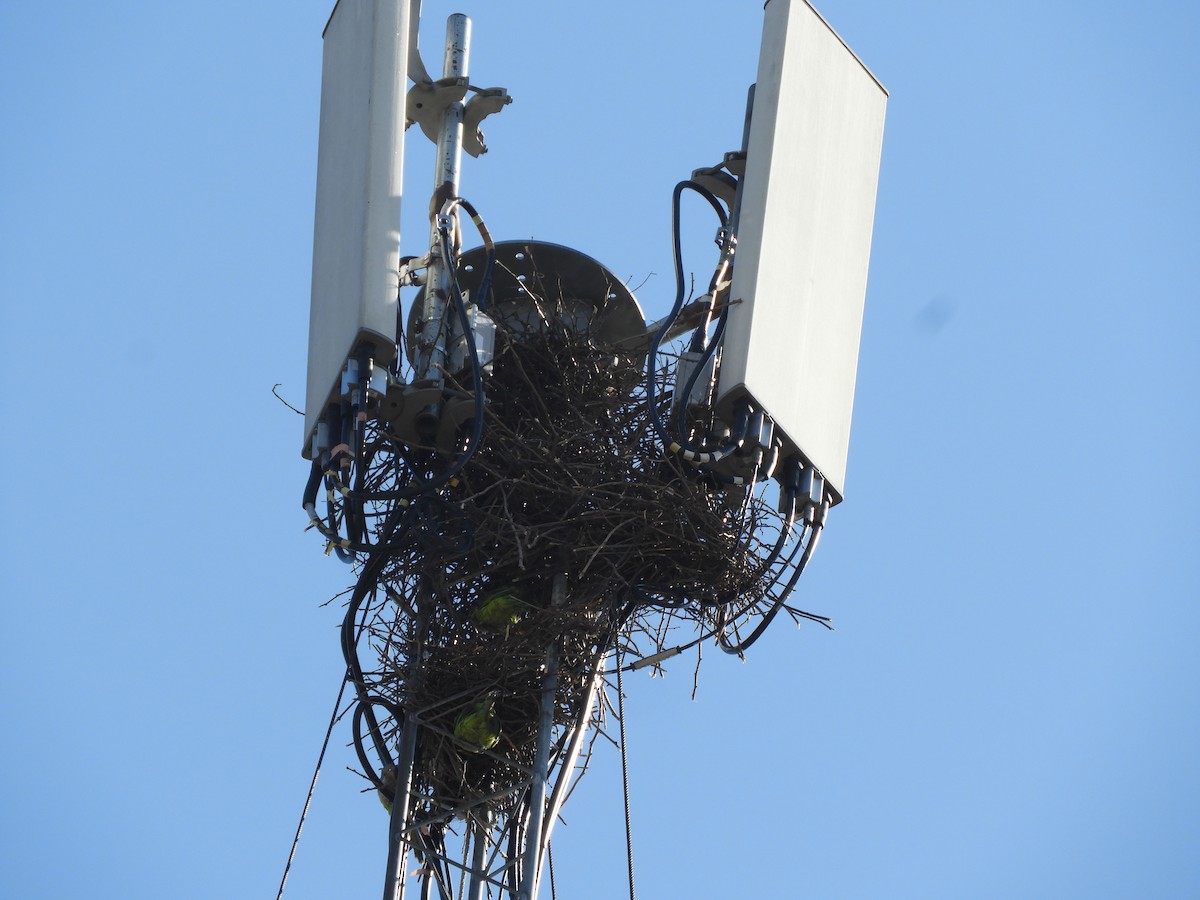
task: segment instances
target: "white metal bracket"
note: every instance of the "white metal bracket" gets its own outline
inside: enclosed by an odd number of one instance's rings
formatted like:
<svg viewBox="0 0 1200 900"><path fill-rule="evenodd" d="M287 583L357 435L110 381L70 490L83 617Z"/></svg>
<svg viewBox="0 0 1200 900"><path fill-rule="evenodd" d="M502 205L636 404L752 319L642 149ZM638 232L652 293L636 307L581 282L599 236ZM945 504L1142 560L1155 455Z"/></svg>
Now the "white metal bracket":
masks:
<svg viewBox="0 0 1200 900"><path fill-rule="evenodd" d="M465 104L463 126L463 151L476 158L487 152L483 133L479 127L483 119L501 110L513 100L505 88L488 88L478 89L476 94Z"/></svg>
<svg viewBox="0 0 1200 900"><path fill-rule="evenodd" d="M419 125L426 137L436 144L443 125L446 110L453 104L461 102L467 94L469 80L465 77L448 77L426 83L415 83L406 96L406 129L415 123Z"/></svg>

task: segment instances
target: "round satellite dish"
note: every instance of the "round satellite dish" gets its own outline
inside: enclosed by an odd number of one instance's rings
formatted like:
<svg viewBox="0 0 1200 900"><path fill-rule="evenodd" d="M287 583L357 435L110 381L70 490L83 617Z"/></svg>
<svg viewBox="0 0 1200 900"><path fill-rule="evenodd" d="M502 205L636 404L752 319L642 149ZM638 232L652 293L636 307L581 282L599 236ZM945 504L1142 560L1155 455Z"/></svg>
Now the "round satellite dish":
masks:
<svg viewBox="0 0 1200 900"><path fill-rule="evenodd" d="M500 242L495 245L496 256L487 303L487 314L514 334L539 332L553 318L580 332L586 331L598 347L631 349L631 344L644 355L644 348L636 345L646 329L643 313L632 293L613 272L591 257L562 245L530 240ZM477 247L460 254L458 272L459 285L471 302L476 302L488 255L484 247ZM414 337L420 333L423 290L409 309L406 341L410 358L415 358Z"/></svg>

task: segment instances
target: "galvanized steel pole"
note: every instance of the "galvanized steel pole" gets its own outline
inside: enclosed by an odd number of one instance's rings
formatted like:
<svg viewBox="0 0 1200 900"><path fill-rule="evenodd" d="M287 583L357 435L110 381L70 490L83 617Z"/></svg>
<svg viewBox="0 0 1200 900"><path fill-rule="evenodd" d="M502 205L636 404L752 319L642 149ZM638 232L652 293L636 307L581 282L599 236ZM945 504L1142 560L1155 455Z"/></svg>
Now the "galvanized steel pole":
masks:
<svg viewBox="0 0 1200 900"><path fill-rule="evenodd" d="M396 782L396 791L389 827L389 843L385 885L383 900L402 900L405 891L404 876L405 861L407 857L409 842L403 833L407 825L411 808L411 785L418 724L414 716L406 716L399 749Z"/></svg>
<svg viewBox="0 0 1200 900"><path fill-rule="evenodd" d="M474 822L472 827L474 843L468 895L468 900L485 900L486 880L487 849L490 831L487 811L482 811L480 819Z"/></svg>
<svg viewBox="0 0 1200 900"><path fill-rule="evenodd" d="M570 738L565 757L559 764L559 773L550 798L549 806L545 814L545 823L543 827L543 839L548 845L551 832L570 786L572 774L577 763L596 699L603 680L599 673L604 657L602 651L597 653L591 669L589 687L575 724L574 731Z"/></svg>
<svg viewBox="0 0 1200 900"><path fill-rule="evenodd" d="M533 774L529 792L529 824L524 851L524 864L520 889L518 896L519 900L536 900L543 851L545 816L549 777L549 763L553 732L553 723L557 692L560 655L559 645L555 643L547 652L541 699L540 720ZM554 575L551 599L551 609L561 608L565 601L566 579L563 574Z"/></svg>
<svg viewBox="0 0 1200 900"><path fill-rule="evenodd" d="M405 863L411 842L404 832L409 827L412 807L412 780L420 722L409 709L404 718L398 752L396 779L396 789L389 825L389 843L383 900L402 900L405 892ZM415 624L419 641L423 642L430 606L434 601L427 588L423 587L417 596L417 618Z"/></svg>
<svg viewBox="0 0 1200 900"><path fill-rule="evenodd" d="M444 258L439 223L441 210L447 201L458 197L462 153L464 102L461 98L446 107L437 143L435 167L435 185L430 207L431 225L429 264L421 314L422 327L420 336L416 380L441 383L443 379L441 368L445 361L445 337L442 333L446 307L451 288L451 267L455 261ZM460 79L464 81L468 77L471 22L466 15L454 14L448 18L444 53L443 82ZM457 215L455 211L453 234L457 235Z"/></svg>

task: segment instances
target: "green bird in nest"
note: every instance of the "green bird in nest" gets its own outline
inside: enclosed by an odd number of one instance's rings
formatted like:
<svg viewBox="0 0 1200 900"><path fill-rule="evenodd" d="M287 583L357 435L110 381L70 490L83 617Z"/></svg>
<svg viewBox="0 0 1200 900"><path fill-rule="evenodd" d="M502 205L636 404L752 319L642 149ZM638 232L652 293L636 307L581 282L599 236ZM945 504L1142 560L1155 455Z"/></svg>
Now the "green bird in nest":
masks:
<svg viewBox="0 0 1200 900"><path fill-rule="evenodd" d="M510 587L490 593L473 612L474 620L483 627L499 631L515 626L526 614L528 606Z"/></svg>
<svg viewBox="0 0 1200 900"><path fill-rule="evenodd" d="M384 789L377 789L377 795L381 804L390 816L392 812L392 803L396 787L396 771L394 766L385 766L380 775L380 781Z"/></svg>
<svg viewBox="0 0 1200 900"><path fill-rule="evenodd" d="M459 715L455 722L454 731L455 737L479 750L490 750L499 743L501 731L498 717L495 706L495 696L490 696L476 703Z"/></svg>

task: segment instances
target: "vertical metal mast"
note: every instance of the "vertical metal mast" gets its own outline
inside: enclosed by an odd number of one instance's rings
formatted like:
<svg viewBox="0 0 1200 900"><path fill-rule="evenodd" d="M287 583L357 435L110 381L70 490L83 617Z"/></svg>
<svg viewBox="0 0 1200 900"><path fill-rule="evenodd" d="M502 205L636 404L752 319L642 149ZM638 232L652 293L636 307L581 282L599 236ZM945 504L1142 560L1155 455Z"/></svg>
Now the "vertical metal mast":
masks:
<svg viewBox="0 0 1200 900"><path fill-rule="evenodd" d="M429 264L421 319L422 325L419 355L415 368L417 382L435 382L440 385L443 379L441 368L444 362L443 320L451 286L451 268L455 261L443 257L439 225L442 209L448 201L458 197L463 138L464 102L460 99L446 105L437 142L435 173L435 185L430 208L431 226ZM448 18L445 45L442 84L461 83L465 91L468 74L471 21L466 15L454 14ZM452 230L457 242L458 230L455 226ZM452 213L456 227L457 211Z"/></svg>
<svg viewBox="0 0 1200 900"><path fill-rule="evenodd" d="M434 191L431 203L430 258L422 319L421 354L417 362L417 379L441 382L444 359L444 342L441 336L442 324L451 285L451 270L454 260L444 258L439 229L441 210L447 201L457 197L461 165L464 103L459 99L448 104L444 112L437 142ZM410 713L402 727L397 774L397 791L389 827L389 850L383 900L401 900L405 890L404 872L411 836L404 832L412 817L411 788L413 765L420 722L416 715ZM444 52L443 81L463 83L464 93L469 61L470 19L461 13L448 18ZM425 609L430 598L422 598L418 627L423 630Z"/></svg>
<svg viewBox="0 0 1200 900"><path fill-rule="evenodd" d="M442 206L458 196L463 136L464 104L461 97L446 106L438 135L435 168L435 185L430 209L431 221L429 262L422 320L419 357L415 366L417 379L441 383L444 358L443 320L451 285L451 268L455 260L444 258L439 228ZM406 832L412 817L411 787L413 766L420 721L411 710L402 727L396 776L397 790L389 826L389 850L383 900L402 900L405 890L404 872L412 836ZM466 15L454 14L447 21L443 66L443 84L461 84L464 96L468 69L471 22ZM418 631L423 630L425 617L431 598L423 597L419 603Z"/></svg>
<svg viewBox="0 0 1200 900"><path fill-rule="evenodd" d="M410 712L402 724L396 769L396 790L389 822L388 837L388 854L383 900L402 900L405 890L404 872L411 837L403 831L412 817L412 784L418 734L421 726L419 718ZM422 639L428 623L429 610L433 601L427 589L422 591L418 599L418 616L415 622L418 638Z"/></svg>
<svg viewBox="0 0 1200 900"><path fill-rule="evenodd" d="M560 650L557 642L547 650L541 702L539 727L533 775L529 791L529 826L526 838L525 856L519 900L535 900L543 850L551 823L545 821L546 802L550 775L550 757L560 657ZM551 604L553 609L561 608L565 602L565 576L558 574L553 577Z"/></svg>

